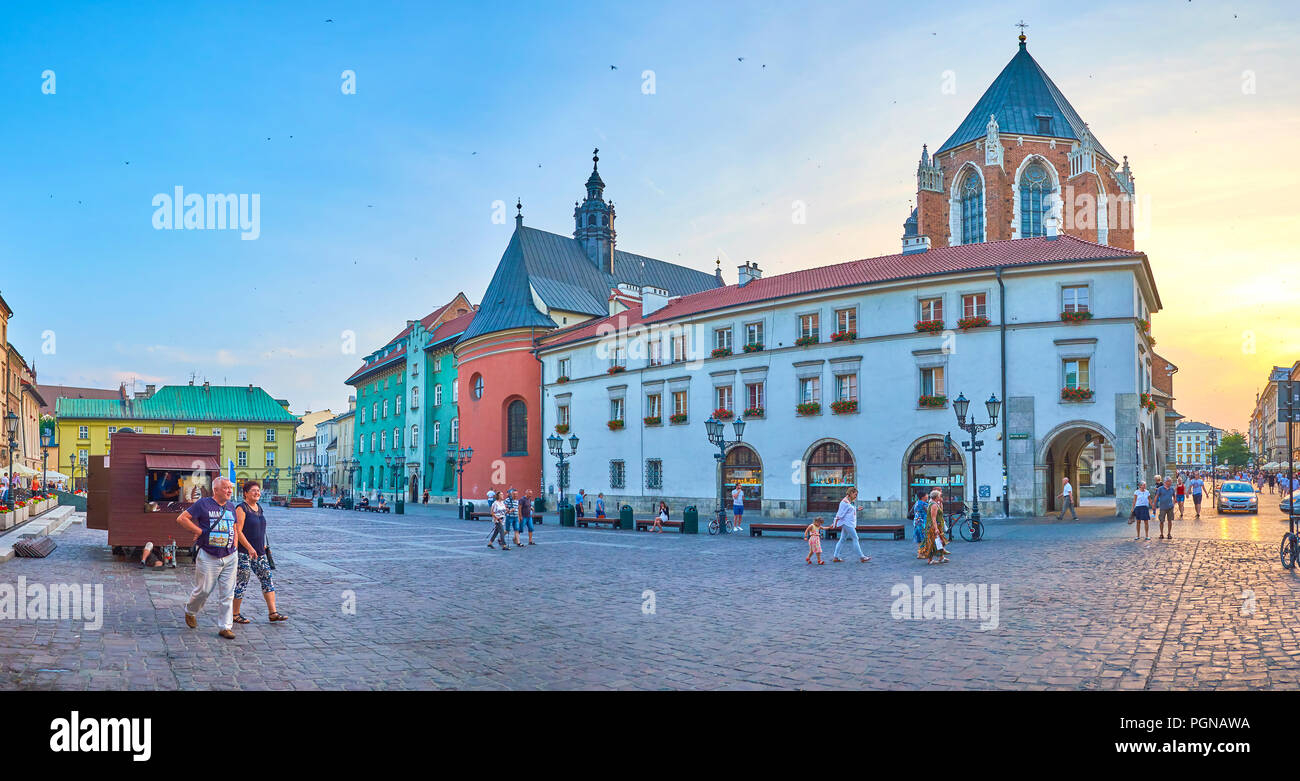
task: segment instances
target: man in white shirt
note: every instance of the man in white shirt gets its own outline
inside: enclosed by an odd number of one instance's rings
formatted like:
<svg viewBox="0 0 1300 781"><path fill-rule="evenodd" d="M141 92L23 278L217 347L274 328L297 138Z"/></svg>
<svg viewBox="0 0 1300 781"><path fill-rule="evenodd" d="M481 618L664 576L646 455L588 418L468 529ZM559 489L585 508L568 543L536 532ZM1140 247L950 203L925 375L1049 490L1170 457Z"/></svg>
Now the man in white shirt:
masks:
<svg viewBox="0 0 1300 781"><path fill-rule="evenodd" d="M863 555L856 529L856 499L858 495L856 488L849 488L846 495L841 501L832 527L838 529L839 536L834 553L833 562L843 562L839 555L841 546L848 540L852 540L852 544L856 548L861 564L869 561L870 557Z"/></svg>
<svg viewBox="0 0 1300 781"><path fill-rule="evenodd" d="M1063 499L1063 505L1058 520L1063 521L1066 510L1068 509L1073 519L1077 522L1078 518L1074 508L1073 493L1073 489L1068 477L1064 477L1062 492L1060 495Z"/></svg>
<svg viewBox="0 0 1300 781"><path fill-rule="evenodd" d="M736 532L743 531L741 524L741 520L743 515L743 505L744 495L742 489L737 484L731 494L733 509L733 527Z"/></svg>

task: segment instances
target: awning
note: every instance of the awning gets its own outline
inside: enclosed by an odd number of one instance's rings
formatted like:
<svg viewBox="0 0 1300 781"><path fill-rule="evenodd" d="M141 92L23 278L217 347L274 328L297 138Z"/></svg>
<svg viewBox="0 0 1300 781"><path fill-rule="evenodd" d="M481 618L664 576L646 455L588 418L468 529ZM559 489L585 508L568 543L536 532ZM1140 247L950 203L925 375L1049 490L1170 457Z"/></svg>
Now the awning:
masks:
<svg viewBox="0 0 1300 781"><path fill-rule="evenodd" d="M167 470L181 472L203 471L208 472L219 472L220 468L216 457L201 455L169 454L145 453L146 467L150 470Z"/></svg>

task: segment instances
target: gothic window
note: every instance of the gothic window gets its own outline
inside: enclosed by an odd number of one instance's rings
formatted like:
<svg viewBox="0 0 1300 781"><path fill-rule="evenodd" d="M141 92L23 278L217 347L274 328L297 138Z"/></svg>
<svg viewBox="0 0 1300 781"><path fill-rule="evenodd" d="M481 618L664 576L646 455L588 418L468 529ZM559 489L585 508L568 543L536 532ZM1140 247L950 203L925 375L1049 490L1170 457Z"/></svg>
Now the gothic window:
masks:
<svg viewBox="0 0 1300 781"><path fill-rule="evenodd" d="M960 244L980 243L984 241L984 198L981 180L975 172L969 171L962 180L959 191L959 197L961 213L961 227Z"/></svg>
<svg viewBox="0 0 1300 781"><path fill-rule="evenodd" d="M588 225L593 227L596 223L596 214L590 214L588 218Z"/></svg>
<svg viewBox="0 0 1300 781"><path fill-rule="evenodd" d="M1046 209L1049 205L1049 195L1052 190L1046 167L1038 162L1032 162L1022 173L1020 183L1020 238L1046 236L1044 225Z"/></svg>
<svg viewBox="0 0 1300 781"><path fill-rule="evenodd" d="M527 452L527 411L525 403L521 400L515 400L508 405L507 412L507 451L512 454L523 454Z"/></svg>

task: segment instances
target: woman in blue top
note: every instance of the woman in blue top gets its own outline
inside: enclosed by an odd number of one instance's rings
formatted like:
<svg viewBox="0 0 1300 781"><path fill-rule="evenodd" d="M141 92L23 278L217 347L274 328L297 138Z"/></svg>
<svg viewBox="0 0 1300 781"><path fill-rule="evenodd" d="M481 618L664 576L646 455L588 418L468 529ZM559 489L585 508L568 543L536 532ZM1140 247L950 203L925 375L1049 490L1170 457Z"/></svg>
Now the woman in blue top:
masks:
<svg viewBox="0 0 1300 781"><path fill-rule="evenodd" d="M271 570L267 561L265 540L266 521L259 502L261 488L258 480L247 480L243 487L244 500L236 507L236 520L242 527L238 536L239 550L233 605L235 623L246 624L251 622L240 613L243 595L252 575L256 574L268 607L270 622L288 621L288 616L277 611L275 589Z"/></svg>
<svg viewBox="0 0 1300 781"><path fill-rule="evenodd" d="M598 496L595 509L596 513L596 518L601 519L606 518L604 499L603 493L599 493Z"/></svg>

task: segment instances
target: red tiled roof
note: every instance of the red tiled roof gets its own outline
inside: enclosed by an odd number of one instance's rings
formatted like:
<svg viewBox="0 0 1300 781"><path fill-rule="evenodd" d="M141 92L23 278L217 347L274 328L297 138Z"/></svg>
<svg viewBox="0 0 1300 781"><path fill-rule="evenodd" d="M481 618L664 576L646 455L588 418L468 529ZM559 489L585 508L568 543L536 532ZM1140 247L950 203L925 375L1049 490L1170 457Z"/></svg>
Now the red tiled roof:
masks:
<svg viewBox="0 0 1300 781"><path fill-rule="evenodd" d="M753 280L743 287L734 285L673 299L664 307L642 319L639 304L618 315L584 322L549 334L542 342L548 348L596 336L600 327L616 320L624 328L643 323L648 324L677 319L704 312L763 301L868 284L1006 267L1123 258L1146 258L1144 253L1099 244L1061 234L1056 239L1036 238L1005 240L935 249L920 253L891 255L824 266Z"/></svg>
<svg viewBox="0 0 1300 781"><path fill-rule="evenodd" d="M475 315L474 310L443 323L430 335L426 348L462 333L468 328Z"/></svg>
<svg viewBox="0 0 1300 781"><path fill-rule="evenodd" d="M400 350L386 356L380 356L366 362L344 381L346 385L360 376L394 362L399 358L404 356L404 352ZM419 320L425 330L429 329L438 319L457 299L453 299ZM412 331L412 325L407 325L404 329L386 343L385 349L407 336ZM468 318L472 319L473 313L472 308L470 313L459 316L456 320ZM448 321L438 327L439 331L446 325L453 321ZM465 320L468 325L469 320Z"/></svg>
<svg viewBox="0 0 1300 781"><path fill-rule="evenodd" d="M45 402L40 409L41 414L55 414L55 403L60 398L115 400L120 400L124 398L121 387L112 389L89 388L83 387L42 384L37 384L36 388L38 393Z"/></svg>

